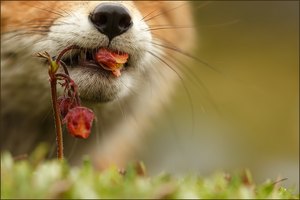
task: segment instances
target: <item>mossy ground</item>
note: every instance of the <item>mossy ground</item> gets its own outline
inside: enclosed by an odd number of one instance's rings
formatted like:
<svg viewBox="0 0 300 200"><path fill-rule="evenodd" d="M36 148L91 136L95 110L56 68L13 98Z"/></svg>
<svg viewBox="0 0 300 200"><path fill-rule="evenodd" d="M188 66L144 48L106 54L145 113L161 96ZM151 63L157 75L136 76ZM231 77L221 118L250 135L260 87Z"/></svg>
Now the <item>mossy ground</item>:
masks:
<svg viewBox="0 0 300 200"><path fill-rule="evenodd" d="M28 199L39 198L52 198L56 199L65 198L69 199L92 198L170 198L215 198L219 199L223 198L227 198L231 199L236 198L254 198L299 199L299 196L292 190L281 187L279 182L269 180L262 184L257 185L253 182L250 172L246 170L232 175L222 172L218 172L208 177L199 177L196 175L187 175L181 178L165 173L153 177L147 176L144 165L142 163L129 165L124 171L113 167L101 172L94 169L91 163L88 159L84 160L81 167L70 167L66 161L62 162L57 160L42 160L43 153L36 153L24 159L18 159L14 158L8 153L2 153L1 158L1 199L18 198L24 198Z"/></svg>

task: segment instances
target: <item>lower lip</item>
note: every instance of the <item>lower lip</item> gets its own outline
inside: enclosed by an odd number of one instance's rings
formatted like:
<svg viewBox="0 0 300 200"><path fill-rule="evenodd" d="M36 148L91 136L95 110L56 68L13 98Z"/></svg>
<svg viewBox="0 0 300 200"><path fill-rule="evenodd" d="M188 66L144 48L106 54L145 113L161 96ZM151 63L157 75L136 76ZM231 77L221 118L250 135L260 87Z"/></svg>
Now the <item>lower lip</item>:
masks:
<svg viewBox="0 0 300 200"><path fill-rule="evenodd" d="M88 61L84 62L79 63L79 65L77 66L84 68L89 68L95 70L100 71L106 74L110 74L109 75L113 74L112 71L110 71L106 69L105 69L101 66L100 65L95 63L95 61ZM123 72L124 70L128 65L127 63L123 66L125 67L122 67L121 71Z"/></svg>

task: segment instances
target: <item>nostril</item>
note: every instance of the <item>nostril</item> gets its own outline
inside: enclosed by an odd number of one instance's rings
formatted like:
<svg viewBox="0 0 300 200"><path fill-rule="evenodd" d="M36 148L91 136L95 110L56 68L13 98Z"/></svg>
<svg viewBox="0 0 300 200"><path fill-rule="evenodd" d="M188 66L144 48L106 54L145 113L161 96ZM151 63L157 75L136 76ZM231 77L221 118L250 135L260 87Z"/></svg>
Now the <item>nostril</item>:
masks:
<svg viewBox="0 0 300 200"><path fill-rule="evenodd" d="M121 17L119 23L119 27L124 29L128 29L131 25L132 24L131 17L129 15L125 15Z"/></svg>
<svg viewBox="0 0 300 200"><path fill-rule="evenodd" d="M128 10L123 6L118 4L105 3L101 3L103 4L98 5L95 9L90 15L90 19L91 21L97 29L98 31L106 35L110 40L115 37L122 34L128 30L132 25L132 20Z"/></svg>
<svg viewBox="0 0 300 200"><path fill-rule="evenodd" d="M104 14L99 15L96 17L99 19L95 19L95 23L97 23L97 25L101 26L105 26L106 25L108 21L108 17Z"/></svg>

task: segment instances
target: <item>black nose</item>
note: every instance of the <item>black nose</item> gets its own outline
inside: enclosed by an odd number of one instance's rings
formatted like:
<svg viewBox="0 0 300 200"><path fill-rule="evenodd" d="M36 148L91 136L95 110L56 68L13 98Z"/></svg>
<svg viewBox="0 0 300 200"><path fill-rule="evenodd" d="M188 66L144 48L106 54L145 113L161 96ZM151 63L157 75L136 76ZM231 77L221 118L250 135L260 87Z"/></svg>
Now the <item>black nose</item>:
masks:
<svg viewBox="0 0 300 200"><path fill-rule="evenodd" d="M129 12L126 8L121 5L112 4L106 3L108 4L101 4L96 7L94 11L90 15L90 19L94 25L97 29L97 30L106 35L109 39L110 40L119 35L120 35L125 32L132 26L132 21Z"/></svg>

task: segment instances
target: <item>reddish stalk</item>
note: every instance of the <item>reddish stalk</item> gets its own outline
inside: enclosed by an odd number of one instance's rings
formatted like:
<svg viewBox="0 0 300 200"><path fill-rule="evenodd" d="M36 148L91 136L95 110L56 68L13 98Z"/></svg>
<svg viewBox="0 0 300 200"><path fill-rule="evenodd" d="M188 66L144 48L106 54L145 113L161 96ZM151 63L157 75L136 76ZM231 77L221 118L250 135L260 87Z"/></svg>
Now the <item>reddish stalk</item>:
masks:
<svg viewBox="0 0 300 200"><path fill-rule="evenodd" d="M63 142L62 123L60 117L60 113L59 108L57 102L58 98L57 97L57 79L55 73L52 72L50 68L49 72L51 89L51 97L52 101L53 113L55 124L56 133L57 153L57 157L59 160L63 160L64 159L63 146ZM62 57L67 51L78 48L79 47L77 47L73 45L63 50L58 56L56 60L56 64L58 65L62 64L64 70L67 75L69 75L65 65L61 60Z"/></svg>
<svg viewBox="0 0 300 200"><path fill-rule="evenodd" d="M57 102L57 89L56 84L57 86L57 80L55 76L54 77L52 76L50 80L51 90L51 95L53 111L54 118L55 124L56 133L57 151L57 157L60 161L61 160L64 158L63 149L63 138L61 124L60 114Z"/></svg>
<svg viewBox="0 0 300 200"><path fill-rule="evenodd" d="M81 49L77 46L75 45L71 45L73 46L70 46L61 51L56 60L57 63L59 64L64 54L68 51L75 49Z"/></svg>
<svg viewBox="0 0 300 200"><path fill-rule="evenodd" d="M50 55L46 52L42 53L38 53L37 56L48 60L49 64L49 72L48 70L50 80L52 105L53 109L53 113L55 125L56 134L57 150L57 157L60 161L64 159L63 146L63 135L62 130L61 109L58 104L57 85L58 81L65 81L65 83L59 83L65 88L65 92L76 102L77 111L69 115L68 119L71 122L66 122L69 133L74 136L82 138L87 138L90 133L90 129L94 118L94 114L88 109L84 107L80 107L80 99L78 93L78 87L70 77L68 71L66 64L61 60L65 53L73 49L79 49L79 47L75 45L71 45L73 46L68 47L60 52L56 59L53 60ZM79 124L81 127L78 128L78 123L77 120L78 113L84 117L85 123ZM58 71L59 67L63 67L64 73L59 73ZM78 132L78 130L82 130L82 128L86 128L84 133ZM90 126L85 126L88 124Z"/></svg>

